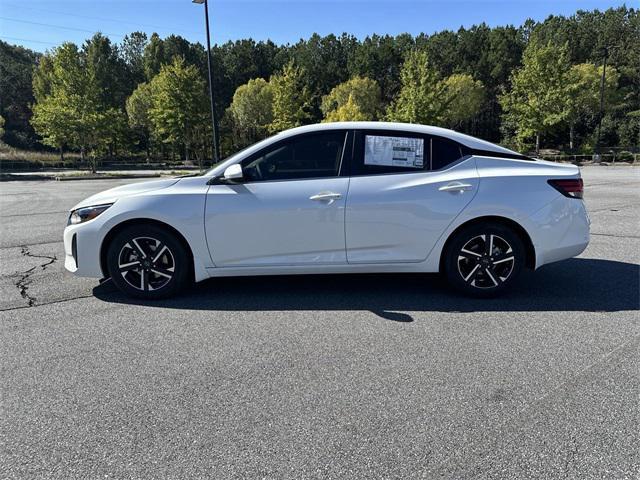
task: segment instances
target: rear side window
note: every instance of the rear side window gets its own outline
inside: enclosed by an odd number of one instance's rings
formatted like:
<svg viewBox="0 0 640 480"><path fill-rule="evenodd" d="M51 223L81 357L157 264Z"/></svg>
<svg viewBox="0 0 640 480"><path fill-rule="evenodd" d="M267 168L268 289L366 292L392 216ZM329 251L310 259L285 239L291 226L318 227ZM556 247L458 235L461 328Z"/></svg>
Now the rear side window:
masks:
<svg viewBox="0 0 640 480"><path fill-rule="evenodd" d="M317 178L338 176L345 142L346 131L332 131L315 134L307 134L285 140L267 148L242 162L244 176L246 181L252 182Z"/></svg>
<svg viewBox="0 0 640 480"><path fill-rule="evenodd" d="M406 132L370 130L372 131L356 131L354 150L354 160L351 175L366 175L404 173L414 173L442 169L463 157L461 147L455 142L443 138Z"/></svg>
<svg viewBox="0 0 640 480"><path fill-rule="evenodd" d="M459 145L455 142L439 137L432 137L431 142L431 148L430 163L431 170L439 170L455 162L463 156Z"/></svg>

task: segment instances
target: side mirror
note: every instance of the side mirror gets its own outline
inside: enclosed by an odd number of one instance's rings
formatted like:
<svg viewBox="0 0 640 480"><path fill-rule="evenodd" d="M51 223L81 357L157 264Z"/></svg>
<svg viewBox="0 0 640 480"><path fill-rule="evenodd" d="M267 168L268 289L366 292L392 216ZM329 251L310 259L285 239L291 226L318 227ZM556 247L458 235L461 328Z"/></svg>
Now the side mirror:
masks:
<svg viewBox="0 0 640 480"><path fill-rule="evenodd" d="M241 164L234 164L225 169L223 176L223 180L227 181L231 181L240 180L243 178L243 173Z"/></svg>

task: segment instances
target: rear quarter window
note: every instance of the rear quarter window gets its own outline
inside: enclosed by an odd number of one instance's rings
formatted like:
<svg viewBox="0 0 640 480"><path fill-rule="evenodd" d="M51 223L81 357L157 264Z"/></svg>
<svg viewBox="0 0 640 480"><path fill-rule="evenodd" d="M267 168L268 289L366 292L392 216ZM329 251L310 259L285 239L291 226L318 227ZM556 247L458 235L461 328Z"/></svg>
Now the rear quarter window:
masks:
<svg viewBox="0 0 640 480"><path fill-rule="evenodd" d="M439 170L444 168L459 160L463 155L462 151L459 144L453 141L439 137L432 137L431 142L431 164L430 166L431 170Z"/></svg>

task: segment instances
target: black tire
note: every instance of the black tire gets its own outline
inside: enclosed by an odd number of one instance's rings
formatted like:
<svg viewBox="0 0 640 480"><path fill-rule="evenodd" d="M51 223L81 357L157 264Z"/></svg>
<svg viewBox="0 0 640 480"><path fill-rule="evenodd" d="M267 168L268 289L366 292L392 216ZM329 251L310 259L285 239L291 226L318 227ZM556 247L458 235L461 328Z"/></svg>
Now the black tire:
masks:
<svg viewBox="0 0 640 480"><path fill-rule="evenodd" d="M176 294L185 286L189 277L190 267L189 256L182 243L173 234L158 226L152 225L128 226L117 234L108 245L107 256L107 264L110 276L114 284L123 292L129 296L145 299L155 299L166 298Z"/></svg>
<svg viewBox="0 0 640 480"><path fill-rule="evenodd" d="M525 249L522 240L514 230L502 224L493 223L473 224L457 232L448 244L443 262L444 272L449 283L458 290L468 295L476 297L491 297L501 294L511 286L522 269L525 262Z"/></svg>

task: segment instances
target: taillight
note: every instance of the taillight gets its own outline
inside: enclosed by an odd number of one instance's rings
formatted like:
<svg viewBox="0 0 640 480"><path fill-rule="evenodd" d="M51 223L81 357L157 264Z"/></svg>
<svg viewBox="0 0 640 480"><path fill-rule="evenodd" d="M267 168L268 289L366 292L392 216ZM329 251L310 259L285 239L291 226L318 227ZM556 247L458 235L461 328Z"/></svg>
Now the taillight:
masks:
<svg viewBox="0 0 640 480"><path fill-rule="evenodd" d="M548 183L566 197L583 199L583 180L580 178L576 179L558 179L548 180Z"/></svg>

